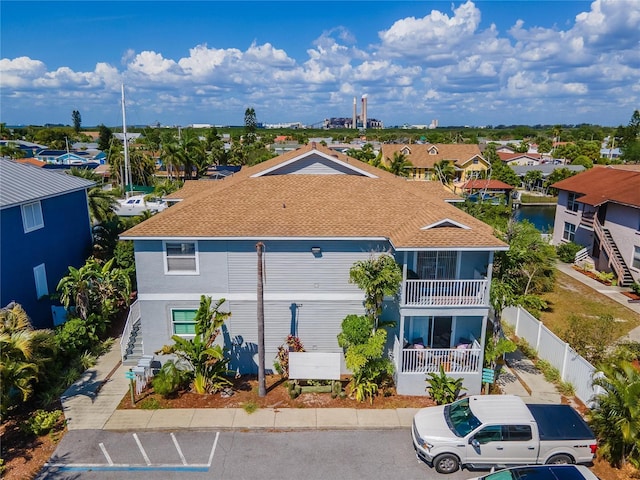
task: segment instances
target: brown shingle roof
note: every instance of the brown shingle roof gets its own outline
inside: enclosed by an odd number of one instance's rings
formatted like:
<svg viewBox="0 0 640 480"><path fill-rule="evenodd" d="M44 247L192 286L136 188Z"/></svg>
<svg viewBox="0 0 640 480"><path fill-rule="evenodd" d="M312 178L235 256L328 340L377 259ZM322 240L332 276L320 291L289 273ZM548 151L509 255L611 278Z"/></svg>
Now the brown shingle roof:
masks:
<svg viewBox="0 0 640 480"><path fill-rule="evenodd" d="M231 177L216 181L202 182L205 186L185 196L183 201L123 233L122 238L145 238L192 237L217 238L221 237L246 238L285 237L332 238L361 237L389 238L396 248L503 248L507 246L495 237L490 227L445 202L443 198L450 197L438 183L408 181L324 147L308 145L296 151L287 153L252 167L245 168ZM371 175L321 175L307 174L263 175L266 171L301 156L319 154L345 162ZM449 226L439 226L424 230L425 226L435 224L447 218L471 228L466 229Z"/></svg>
<svg viewBox="0 0 640 480"><path fill-rule="evenodd" d="M594 206L600 205L609 201L636 207L640 207L640 171L612 168L600 168L596 167L555 183L551 186L558 189L583 194L577 201Z"/></svg>
<svg viewBox="0 0 640 480"><path fill-rule="evenodd" d="M443 160L448 160L453 161L454 165L461 166L476 156L482 157L480 149L477 144L412 144L408 145L404 144L382 144L381 149L384 159L392 160L395 152L402 152L403 149L408 149L410 153L407 153L407 159L412 163L414 167L432 169L437 162Z"/></svg>

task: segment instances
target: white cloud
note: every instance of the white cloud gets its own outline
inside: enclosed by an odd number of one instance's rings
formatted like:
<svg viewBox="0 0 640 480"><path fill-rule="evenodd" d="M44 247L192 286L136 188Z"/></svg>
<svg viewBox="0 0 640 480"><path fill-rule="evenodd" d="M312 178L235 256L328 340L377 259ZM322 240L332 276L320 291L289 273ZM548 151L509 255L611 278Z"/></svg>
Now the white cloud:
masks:
<svg viewBox="0 0 640 480"><path fill-rule="evenodd" d="M369 115L390 124L409 122L425 123L437 117L455 124L468 123L486 124L485 115L505 116L499 123L527 123L529 118L517 119L520 110L536 117L534 123L601 122L603 105L636 106L640 103L640 0L596 0L583 12L566 22L559 18L553 27L530 25L524 17L502 32L494 23L481 29L483 3L466 2L453 7L448 12L433 10L426 15L390 20L388 29L378 32L379 43L360 47L348 27L338 26L320 33L302 55L294 57L287 46L253 42L248 48L217 48L203 43L193 46L182 56L171 56L162 50L124 51L119 67L100 61L92 71L79 71L67 65L48 68L43 61L26 57L0 59L2 113L18 114L35 104L49 106L42 116L58 110L67 112L69 101L92 108L99 104L117 109L120 84L124 82L132 98L128 102L139 107L148 122L187 123L191 114L218 123L238 123L248 103L274 122L297 116L300 121L315 121L326 116L350 116L353 97L369 93ZM421 10L423 4L416 2L416 10Z"/></svg>

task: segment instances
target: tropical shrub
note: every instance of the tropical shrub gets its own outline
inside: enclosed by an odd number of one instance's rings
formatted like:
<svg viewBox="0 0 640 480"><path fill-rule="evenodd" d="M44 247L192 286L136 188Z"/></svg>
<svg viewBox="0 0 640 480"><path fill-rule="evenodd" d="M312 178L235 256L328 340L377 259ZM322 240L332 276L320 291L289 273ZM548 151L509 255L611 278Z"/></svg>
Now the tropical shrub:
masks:
<svg viewBox="0 0 640 480"><path fill-rule="evenodd" d="M191 339L186 339L177 335L172 336L173 345L165 345L155 354L174 354L189 367L193 376L192 386L195 392L200 394L217 392L225 386L232 384L226 377L228 372L227 367L229 359L225 354L224 348L220 345L213 345L220 332L225 320L232 314L228 312L221 312L219 309L226 299L220 299L212 308L212 298L202 295L199 308L195 317L195 336Z"/></svg>
<svg viewBox="0 0 640 480"><path fill-rule="evenodd" d="M462 386L463 382L462 378L455 379L446 375L443 365L440 365L440 369L439 373L428 373L426 381L428 383L426 390L434 401L439 405L451 403L457 399L461 391L466 389Z"/></svg>
<svg viewBox="0 0 640 480"><path fill-rule="evenodd" d="M289 352L304 352L305 350L303 344L297 336L289 335L283 345L279 346L274 366L275 370L285 379L289 379Z"/></svg>
<svg viewBox="0 0 640 480"><path fill-rule="evenodd" d="M556 252L560 260L565 263L574 263L576 253L583 248L582 246L573 242L569 242L567 243L563 243L557 246L556 247Z"/></svg>
<svg viewBox="0 0 640 480"><path fill-rule="evenodd" d="M33 413L27 421L21 425L22 430L33 435L40 436L49 433L55 426L62 415L62 410L47 411L40 409Z"/></svg>
<svg viewBox="0 0 640 480"><path fill-rule="evenodd" d="M63 324L57 327L55 331L55 341L58 348L61 353L68 358L76 356L83 352L91 349L94 344L98 342L98 335L96 331L96 326L80 318L76 317L68 320Z"/></svg>
<svg viewBox="0 0 640 480"><path fill-rule="evenodd" d="M190 376L190 372L180 368L175 362L174 360L167 360L162 366L158 372L153 378L152 383L155 392L165 397L170 397L176 393L189 382Z"/></svg>
<svg viewBox="0 0 640 480"><path fill-rule="evenodd" d="M604 393L600 394L595 397L596 406L588 412L588 420L598 439L599 453L615 466L622 466L628 462L640 469L640 401L640 372L631 362L621 361L617 363L600 364L599 372L594 375L593 384L603 389Z"/></svg>
<svg viewBox="0 0 640 480"><path fill-rule="evenodd" d="M631 290L632 290L635 294L640 295L640 283L638 282L634 282L634 283L630 285Z"/></svg>
<svg viewBox="0 0 640 480"><path fill-rule="evenodd" d="M373 320L369 316L351 314L344 318L341 325L341 331L338 335L338 343L340 347L345 348L349 347L351 345L357 345L366 343L371 335L373 328Z"/></svg>
<svg viewBox="0 0 640 480"><path fill-rule="evenodd" d="M29 317L21 305L13 302L0 310L0 417L4 418L11 408L18 403L27 401L34 392L34 385L38 382L40 373L44 371L55 351L55 345L52 332L48 330L33 330Z"/></svg>

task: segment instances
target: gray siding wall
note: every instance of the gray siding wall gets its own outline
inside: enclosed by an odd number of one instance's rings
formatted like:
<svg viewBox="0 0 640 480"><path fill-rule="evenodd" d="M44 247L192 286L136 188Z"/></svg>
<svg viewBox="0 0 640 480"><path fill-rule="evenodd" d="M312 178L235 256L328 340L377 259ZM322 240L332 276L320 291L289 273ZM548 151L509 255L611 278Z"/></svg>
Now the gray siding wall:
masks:
<svg viewBox="0 0 640 480"><path fill-rule="evenodd" d="M390 246L385 242L320 240L316 241L265 241L264 267L265 277L264 291L266 368L271 370L278 346L285 342L287 335L297 333L308 351L339 352L337 338L342 320L349 314L362 314L364 295L356 286L349 283L349 270L355 261L368 259L372 252L385 252ZM198 242L200 275L164 275L164 255L161 241L136 241L136 260L138 277L144 352L149 355L172 341L171 310L177 308L198 308L200 296L206 295L227 300L221 309L232 314L225 326L222 341L231 354L230 368L241 373L257 373L257 256L254 241L202 241ZM322 254L316 257L311 251L312 245L321 247Z"/></svg>

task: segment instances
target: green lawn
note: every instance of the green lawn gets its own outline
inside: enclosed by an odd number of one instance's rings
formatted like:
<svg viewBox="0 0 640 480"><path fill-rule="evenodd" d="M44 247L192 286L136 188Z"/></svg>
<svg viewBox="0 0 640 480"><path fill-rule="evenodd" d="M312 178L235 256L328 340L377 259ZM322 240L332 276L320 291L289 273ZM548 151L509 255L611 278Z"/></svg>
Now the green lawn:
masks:
<svg viewBox="0 0 640 480"><path fill-rule="evenodd" d="M527 194L522 194L520 200L523 205L530 203L544 203L557 204L557 197L540 196Z"/></svg>
<svg viewBox="0 0 640 480"><path fill-rule="evenodd" d="M542 313L541 320L548 328L558 335L567 328L567 319L572 314L597 318L602 315L611 314L616 320L617 332L621 337L640 324L640 318L637 313L619 303L612 300L580 282L557 270L556 277L556 284L554 291L541 296L548 303L551 310Z"/></svg>

